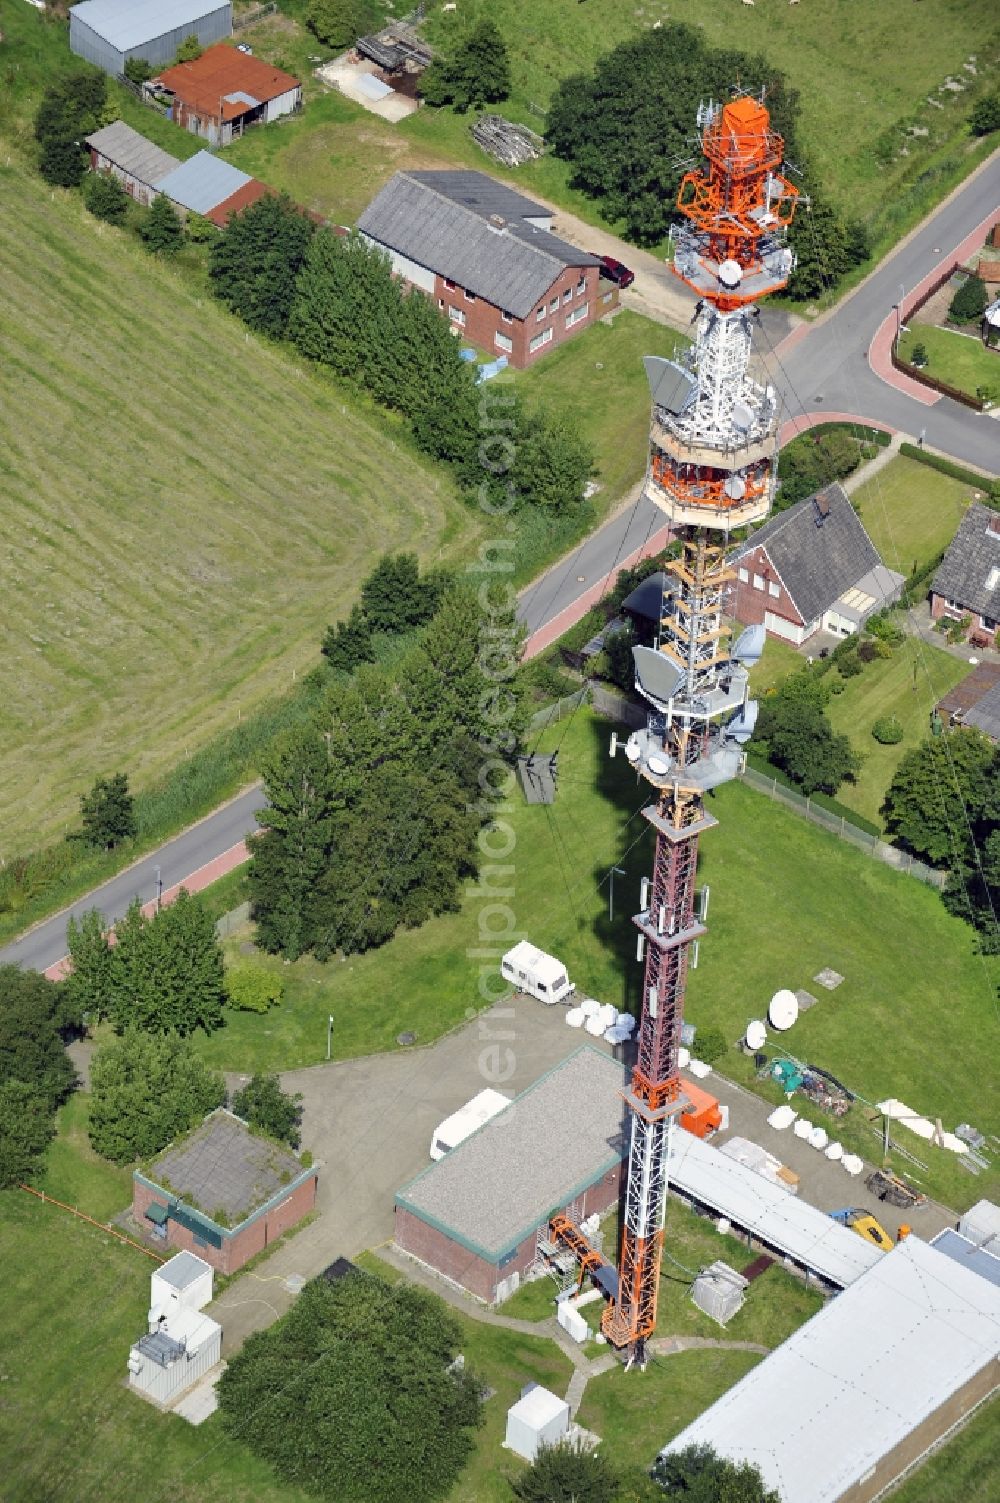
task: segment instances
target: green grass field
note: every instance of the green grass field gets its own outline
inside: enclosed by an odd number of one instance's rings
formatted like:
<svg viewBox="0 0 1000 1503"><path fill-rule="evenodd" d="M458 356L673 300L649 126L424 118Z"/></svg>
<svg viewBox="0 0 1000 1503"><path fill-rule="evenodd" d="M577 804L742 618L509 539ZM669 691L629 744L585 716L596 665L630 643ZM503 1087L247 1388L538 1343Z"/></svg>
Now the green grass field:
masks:
<svg viewBox="0 0 1000 1503"><path fill-rule="evenodd" d="M135 785L148 782L315 662L324 626L347 608L370 561L383 549L414 545L427 559L457 554L479 525L442 473L411 455L390 416L372 416L298 361L247 334L192 281L86 214L77 196L52 192L10 166L0 171L6 207L0 231L4 265L2 463L5 501L0 528L0 581L11 611L2 678L6 728L0 752L0 847L6 857L74 824L78 797L97 774L127 768Z"/></svg>
<svg viewBox="0 0 1000 1503"><path fill-rule="evenodd" d="M899 456L893 459L853 493L852 499L870 536L886 566L907 576L917 567L926 566L948 546L975 492L974 488L911 459Z"/></svg>
<svg viewBox="0 0 1000 1503"><path fill-rule="evenodd" d="M838 800L881 826L880 806L901 758L929 735L930 717L937 702L968 673L967 661L928 645L918 638L909 638L886 660L877 660L865 665L863 673L845 681L843 694L832 697L826 709L835 730L846 733L864 761L855 783L845 782L837 792ZM895 745L880 745L870 733L874 721L881 716L896 716L904 730L903 740Z"/></svg>
<svg viewBox="0 0 1000 1503"><path fill-rule="evenodd" d="M1000 1108L970 1067L970 1048L980 1055L997 1041L995 998L1000 963L975 954L972 930L946 912L934 890L879 863L745 786L729 785L708 802L721 824L702 840L700 878L712 885L711 930L689 984L688 1017L699 1026L718 1025L734 1042L779 986L807 987L820 969L830 965L847 979L801 1019L788 1045L800 1056L831 1070L870 1102L892 1094L947 1124L973 1120L984 1131L1000 1131ZM539 749L560 748L560 791L553 807L515 805L508 817L516 835L513 909L531 940L564 959L578 985L592 994L634 1010L641 980L629 918L651 858L639 810L647 802L623 758L607 759L609 726L584 710L543 734ZM290 966L265 958L286 979L286 1000L264 1017L232 1012L225 1028L196 1042L200 1053L220 1067L236 1071L291 1068L319 1062L325 1056L327 1014L335 1014L333 1046L337 1058L394 1048L397 1034L411 1029L423 1043L462 1023L477 1003L477 902L470 899L460 913L443 916L377 950L322 966L309 958ZM1000 1185L1000 1175L965 1176L946 1152L920 1144L918 1156L930 1164L929 1187L952 1204L968 1204ZM617 863L629 874L616 880L614 924L608 921L607 873ZM746 1061L733 1050L722 1068L746 1079ZM871 1154L877 1146L859 1121L856 1138ZM237 956L246 932L226 941Z"/></svg>
<svg viewBox="0 0 1000 1503"><path fill-rule="evenodd" d="M1000 1456L1000 1402L995 1398L980 1409L959 1433L920 1467L918 1471L891 1495L895 1503L994 1503Z"/></svg>
<svg viewBox="0 0 1000 1503"><path fill-rule="evenodd" d="M915 346L922 343L927 354L927 364L923 369L930 376L972 396L984 390L994 405L1000 400L1000 352L986 349L977 334L960 332L928 324L915 325L902 335L899 344L900 359L910 360Z"/></svg>

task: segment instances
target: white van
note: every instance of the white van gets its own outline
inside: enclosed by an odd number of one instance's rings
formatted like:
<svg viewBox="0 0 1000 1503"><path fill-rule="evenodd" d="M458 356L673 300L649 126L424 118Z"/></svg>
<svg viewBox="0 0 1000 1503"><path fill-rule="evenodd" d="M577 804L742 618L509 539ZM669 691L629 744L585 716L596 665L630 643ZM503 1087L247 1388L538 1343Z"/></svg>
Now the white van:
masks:
<svg viewBox="0 0 1000 1503"><path fill-rule="evenodd" d="M501 974L517 990L527 993L548 1004L567 1002L575 990L575 986L569 983L565 966L555 958L541 951L526 941L521 941L502 957Z"/></svg>
<svg viewBox="0 0 1000 1503"><path fill-rule="evenodd" d="M511 1098L487 1087L464 1106L441 1122L433 1133L430 1148L430 1158L436 1161L440 1159L510 1104Z"/></svg>

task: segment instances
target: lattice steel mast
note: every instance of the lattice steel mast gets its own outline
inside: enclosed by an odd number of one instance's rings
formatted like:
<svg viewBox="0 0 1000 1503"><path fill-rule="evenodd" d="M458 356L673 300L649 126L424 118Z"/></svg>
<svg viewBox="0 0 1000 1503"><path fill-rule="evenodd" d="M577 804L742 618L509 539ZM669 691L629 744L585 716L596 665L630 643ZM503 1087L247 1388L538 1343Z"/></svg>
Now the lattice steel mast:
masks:
<svg viewBox="0 0 1000 1503"><path fill-rule="evenodd" d="M717 822L702 805L705 792L737 775L758 707L747 695L748 669L763 650L764 629L750 626L731 648L722 646L727 544L732 530L764 519L773 501L778 407L775 390L750 378L749 363L756 301L785 285L794 263L783 234L794 212L798 191L780 175L784 147L762 102L743 96L722 107L710 103L697 113L704 167L684 175L677 205L688 221L675 236L674 272L700 295L695 343L680 362L646 359L653 400L647 491L671 521L682 544L681 556L669 564L656 647L634 648L636 686L652 707L646 728L629 738L625 754L657 795L643 813L656 832L653 875L644 886L643 909L635 918L645 968L637 1060L626 1097L631 1116L631 1140L616 1297L605 1310L602 1327L610 1342L628 1350L628 1365L645 1365L645 1343L655 1328L672 1126L684 1104L678 1074L678 1053L691 944L705 932L695 895L698 837Z"/></svg>

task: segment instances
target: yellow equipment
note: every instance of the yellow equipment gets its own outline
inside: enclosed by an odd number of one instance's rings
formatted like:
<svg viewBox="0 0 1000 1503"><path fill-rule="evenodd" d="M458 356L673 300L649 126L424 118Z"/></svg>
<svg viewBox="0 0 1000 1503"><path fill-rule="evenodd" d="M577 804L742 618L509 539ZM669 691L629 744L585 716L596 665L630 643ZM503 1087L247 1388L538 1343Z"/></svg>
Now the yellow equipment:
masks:
<svg viewBox="0 0 1000 1503"><path fill-rule="evenodd" d="M884 1251L890 1251L894 1245L894 1241L874 1216L862 1209L848 1208L830 1214L832 1218L854 1231L860 1236Z"/></svg>

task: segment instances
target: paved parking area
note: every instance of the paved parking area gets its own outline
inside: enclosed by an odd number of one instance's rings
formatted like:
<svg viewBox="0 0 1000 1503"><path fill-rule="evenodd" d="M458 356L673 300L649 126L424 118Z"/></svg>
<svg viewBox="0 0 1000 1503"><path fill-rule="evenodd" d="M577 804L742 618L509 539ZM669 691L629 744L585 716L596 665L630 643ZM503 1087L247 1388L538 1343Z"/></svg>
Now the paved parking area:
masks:
<svg viewBox="0 0 1000 1503"><path fill-rule="evenodd" d="M268 1324L292 1303L297 1278L314 1276L339 1255L350 1257L392 1238L394 1191L428 1164L430 1139L436 1124L487 1085L516 1095L589 1038L564 1026L565 1010L523 998L501 1005L428 1048L320 1065L282 1075L284 1089L301 1092L304 1099L303 1146L312 1151L320 1167L316 1220L277 1249L258 1270L240 1276L209 1310L224 1326L223 1352L230 1355L253 1330ZM705 1085L730 1107L730 1132L758 1141L800 1174L800 1196L826 1211L849 1205L870 1208L891 1233L906 1219L925 1240L956 1220L953 1212L932 1204L908 1216L876 1202L864 1188L864 1175L854 1179L788 1131L777 1133L765 1121L772 1107L742 1088L713 1074ZM586 1110L586 1102L567 1102L567 1112Z"/></svg>

